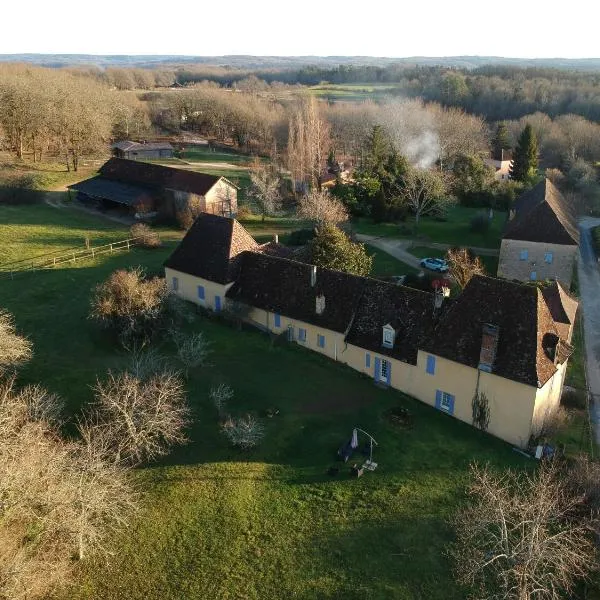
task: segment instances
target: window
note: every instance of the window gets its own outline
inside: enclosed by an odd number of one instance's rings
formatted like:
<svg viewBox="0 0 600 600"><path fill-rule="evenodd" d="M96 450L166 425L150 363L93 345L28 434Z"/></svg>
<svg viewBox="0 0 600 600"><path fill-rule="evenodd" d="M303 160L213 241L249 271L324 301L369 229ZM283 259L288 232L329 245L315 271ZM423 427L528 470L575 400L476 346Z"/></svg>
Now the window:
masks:
<svg viewBox="0 0 600 600"><path fill-rule="evenodd" d="M278 314L274 314L274 325L276 328L280 328L281 326L281 316Z"/></svg>
<svg viewBox="0 0 600 600"><path fill-rule="evenodd" d="M318 334L317 337L317 344L319 348L325 348L325 337L322 335Z"/></svg>
<svg viewBox="0 0 600 600"><path fill-rule="evenodd" d="M365 368L370 368L371 364L371 357L369 353L366 353L365 356Z"/></svg>
<svg viewBox="0 0 600 600"><path fill-rule="evenodd" d="M197 290L198 298L201 300L205 300L205 290L204 286L199 285L197 288Z"/></svg>
<svg viewBox="0 0 600 600"><path fill-rule="evenodd" d="M549 264L551 264L553 261L553 253L551 252L546 252L545 255L545 262Z"/></svg>
<svg viewBox="0 0 600 600"><path fill-rule="evenodd" d="M383 346L389 348L393 348L395 335L395 330L389 325L383 326Z"/></svg>
<svg viewBox="0 0 600 600"><path fill-rule="evenodd" d="M306 329L300 328L298 330L298 340L302 342L306 342Z"/></svg>
<svg viewBox="0 0 600 600"><path fill-rule="evenodd" d="M177 277L173 277L172 280L172 287L173 291L178 291L179 286L178 285L178 279Z"/></svg>
<svg viewBox="0 0 600 600"><path fill-rule="evenodd" d="M454 409L455 397L448 393L437 389L436 394L436 408L445 412L452 415L454 413Z"/></svg>
<svg viewBox="0 0 600 600"><path fill-rule="evenodd" d="M431 375L435 375L435 369L436 361L435 356L428 355L427 357L426 372L427 373Z"/></svg>
<svg viewBox="0 0 600 600"><path fill-rule="evenodd" d="M528 250L521 250L520 253L520 260L524 261L528 259Z"/></svg>
<svg viewBox="0 0 600 600"><path fill-rule="evenodd" d="M390 372L390 365L389 361L388 361L384 359L381 360L380 371L380 380L383 380L388 381Z"/></svg>
<svg viewBox="0 0 600 600"><path fill-rule="evenodd" d="M536 271L532 271L530 274L530 279L531 281L535 281L537 278L537 273Z"/></svg>

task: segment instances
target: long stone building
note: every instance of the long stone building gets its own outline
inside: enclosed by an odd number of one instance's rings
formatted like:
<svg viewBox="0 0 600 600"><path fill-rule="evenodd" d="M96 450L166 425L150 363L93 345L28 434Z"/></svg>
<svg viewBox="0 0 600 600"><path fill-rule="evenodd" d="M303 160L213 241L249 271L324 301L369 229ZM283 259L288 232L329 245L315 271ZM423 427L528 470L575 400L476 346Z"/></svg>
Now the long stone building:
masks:
<svg viewBox="0 0 600 600"><path fill-rule="evenodd" d="M486 396L490 412L488 432L519 447L525 447L544 421L559 405L568 358L572 352L570 344L577 305L558 282L540 291L537 287L481 276L474 277L459 297L452 299L373 279L315 267L289 258L289 251L275 243L259 245L237 220L202 214L164 265L168 284L176 295L214 311L231 310L264 331L286 336L288 340L352 367L382 385L393 387L467 423L473 423L473 397Z"/></svg>

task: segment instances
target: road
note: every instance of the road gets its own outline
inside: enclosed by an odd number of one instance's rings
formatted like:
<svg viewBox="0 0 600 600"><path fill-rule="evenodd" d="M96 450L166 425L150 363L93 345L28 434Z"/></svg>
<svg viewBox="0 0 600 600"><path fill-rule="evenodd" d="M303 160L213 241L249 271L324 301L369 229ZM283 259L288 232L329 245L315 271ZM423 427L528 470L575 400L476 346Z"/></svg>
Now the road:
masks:
<svg viewBox="0 0 600 600"><path fill-rule="evenodd" d="M581 235L580 246L580 258L578 262L578 273L579 287L583 320L587 379L588 387L592 395L591 412L591 419L594 426L596 441L600 444L600 267L597 261L592 243L591 228L600 224L600 218L586 217L580 220L579 225Z"/></svg>
<svg viewBox="0 0 600 600"><path fill-rule="evenodd" d="M362 243L366 243L379 249L389 254L399 260L416 269L420 269L420 259L409 253L406 249L413 244L411 240L391 238L380 237L360 234L356 234L356 239Z"/></svg>

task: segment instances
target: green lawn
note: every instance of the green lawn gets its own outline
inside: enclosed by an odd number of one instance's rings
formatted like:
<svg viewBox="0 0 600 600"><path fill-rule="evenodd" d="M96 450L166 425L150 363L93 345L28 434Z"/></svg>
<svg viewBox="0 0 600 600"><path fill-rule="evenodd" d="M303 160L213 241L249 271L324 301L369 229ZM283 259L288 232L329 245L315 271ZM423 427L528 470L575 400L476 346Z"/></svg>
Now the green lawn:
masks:
<svg viewBox="0 0 600 600"><path fill-rule="evenodd" d="M369 379L341 365L292 345L273 345L265 335L253 330L240 332L217 320L198 317L190 328L202 330L212 343L211 366L191 374L187 394L197 420L190 431L191 444L176 450L164 462L136 471L135 477L143 493L143 509L131 528L114 540L114 556L82 565L75 587L61 596L61 600L106 599L150 600L298 598L303 599L461 599L465 594L454 585L444 549L453 536L447 520L463 501L469 462L476 460L500 468L528 464L503 443L395 391L379 389ZM65 397L71 415L91 398L90 385L109 368L121 367L127 359L87 318L91 289L114 269L142 264L150 271L158 271L169 250L137 250L53 271L31 273L0 285L0 306L14 313L18 328L30 336L35 346L35 357L21 373L20 383L39 382ZM28 240L34 240L36 253L46 240L49 249L72 245L85 231L95 239L123 233L102 222L93 222L71 211L35 206L8 209L0 205L0 234L14 257L31 252ZM237 393L229 408L236 413L253 412L261 416L268 407L279 407L281 415L266 420L267 436L261 448L248 454L230 449L218 432L215 412L206 397L212 384L223 381L231 384ZM381 467L357 480L349 477L346 466L333 478L325 474L339 445L347 439L355 425L372 433L379 443L374 457ZM397 428L384 417L387 407L405 405L415 417L412 429Z"/></svg>
<svg viewBox="0 0 600 600"><path fill-rule="evenodd" d="M481 211L477 209L455 206L448 210L447 220L442 221L429 217L422 217L417 232L414 231L414 222L411 218L407 222L398 224L390 223L375 224L369 219L358 219L353 222L353 229L358 233L387 237L407 237L425 241L444 243L461 246L493 248L499 248L501 235L506 219L506 213L495 211L490 229L485 233L476 233L471 231L470 225L471 219Z"/></svg>
<svg viewBox="0 0 600 600"><path fill-rule="evenodd" d="M371 274L374 277L387 277L395 275L405 275L409 273L417 273L420 271L412 267L403 262L398 260L387 253L375 247L365 243L366 251L373 256L373 268Z"/></svg>
<svg viewBox="0 0 600 600"><path fill-rule="evenodd" d="M434 258L444 258L447 251L423 246L413 246L407 250L413 255L419 258L433 257ZM497 272L498 264L498 257L490 256L479 256L486 270L486 273L495 277Z"/></svg>
<svg viewBox="0 0 600 600"><path fill-rule="evenodd" d="M179 153L180 159L191 162L221 162L233 164L237 164L247 166L254 158L246 154L217 150L213 151L206 147L202 147L194 146Z"/></svg>

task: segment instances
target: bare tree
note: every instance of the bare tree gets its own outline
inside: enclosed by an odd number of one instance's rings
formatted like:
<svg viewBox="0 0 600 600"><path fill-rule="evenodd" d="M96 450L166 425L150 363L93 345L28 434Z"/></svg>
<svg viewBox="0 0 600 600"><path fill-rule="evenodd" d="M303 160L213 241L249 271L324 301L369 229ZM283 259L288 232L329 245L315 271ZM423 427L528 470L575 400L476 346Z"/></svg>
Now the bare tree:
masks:
<svg viewBox="0 0 600 600"><path fill-rule="evenodd" d="M279 175L275 172L273 168L262 165L257 158L250 173L251 184L247 192L249 197L252 198L258 208L264 222L266 216L271 216L281 207L281 198L280 189L281 181Z"/></svg>
<svg viewBox="0 0 600 600"><path fill-rule="evenodd" d="M329 223L337 225L348 220L349 217L348 212L340 200L330 195L328 191L324 190L320 191L313 189L299 200L298 204L297 213L299 218L313 221L317 224Z"/></svg>
<svg viewBox="0 0 600 600"><path fill-rule="evenodd" d="M557 461L542 465L534 474L511 472L496 475L489 468L471 467L472 482L469 489L471 504L465 508L461 508L454 521L457 540L451 552L455 560L458 579L470 589L470 597L479 600L558 600L571 592L576 580L585 576L594 564L594 548L590 538L591 517L581 514L584 497L572 490Z"/></svg>
<svg viewBox="0 0 600 600"><path fill-rule="evenodd" d="M470 280L475 275L485 275L486 271L481 259L477 256L468 248L456 248L449 248L445 256L449 266L449 272L452 278L461 289L464 289Z"/></svg>
<svg viewBox="0 0 600 600"><path fill-rule="evenodd" d="M185 334L173 329L171 335L176 347L177 357L183 368L187 379L190 369L206 366L208 357L211 352L210 347L210 343L201 332L193 334Z"/></svg>
<svg viewBox="0 0 600 600"><path fill-rule="evenodd" d="M229 440L231 444L245 450L252 448L258 445L263 438L265 433L263 425L256 418L251 415L247 415L244 417L229 417L222 426L223 433Z"/></svg>
<svg viewBox="0 0 600 600"><path fill-rule="evenodd" d="M173 444L181 444L187 441L185 430L190 420L190 410L185 401L185 394L182 380L176 372L164 371L145 380L140 379L127 372L116 375L110 372L105 382L98 381L95 387L95 402L92 413L84 424L90 438L94 438L111 447L115 462L136 465L156 458L167 453Z"/></svg>
<svg viewBox="0 0 600 600"><path fill-rule="evenodd" d="M0 375L5 371L9 369L14 369L30 359L32 355L32 343L26 338L17 334L12 314L0 309Z"/></svg>
<svg viewBox="0 0 600 600"><path fill-rule="evenodd" d="M218 413L220 418L224 418L227 412L227 405L234 395L234 391L229 385L221 383L217 386L211 388L209 396Z"/></svg>
<svg viewBox="0 0 600 600"><path fill-rule="evenodd" d="M415 229L418 230L419 222L422 215L434 212L441 212L451 205L453 201L451 197L446 194L444 182L439 174L431 170L412 168L403 178L400 193L406 203L412 210L415 216Z"/></svg>

